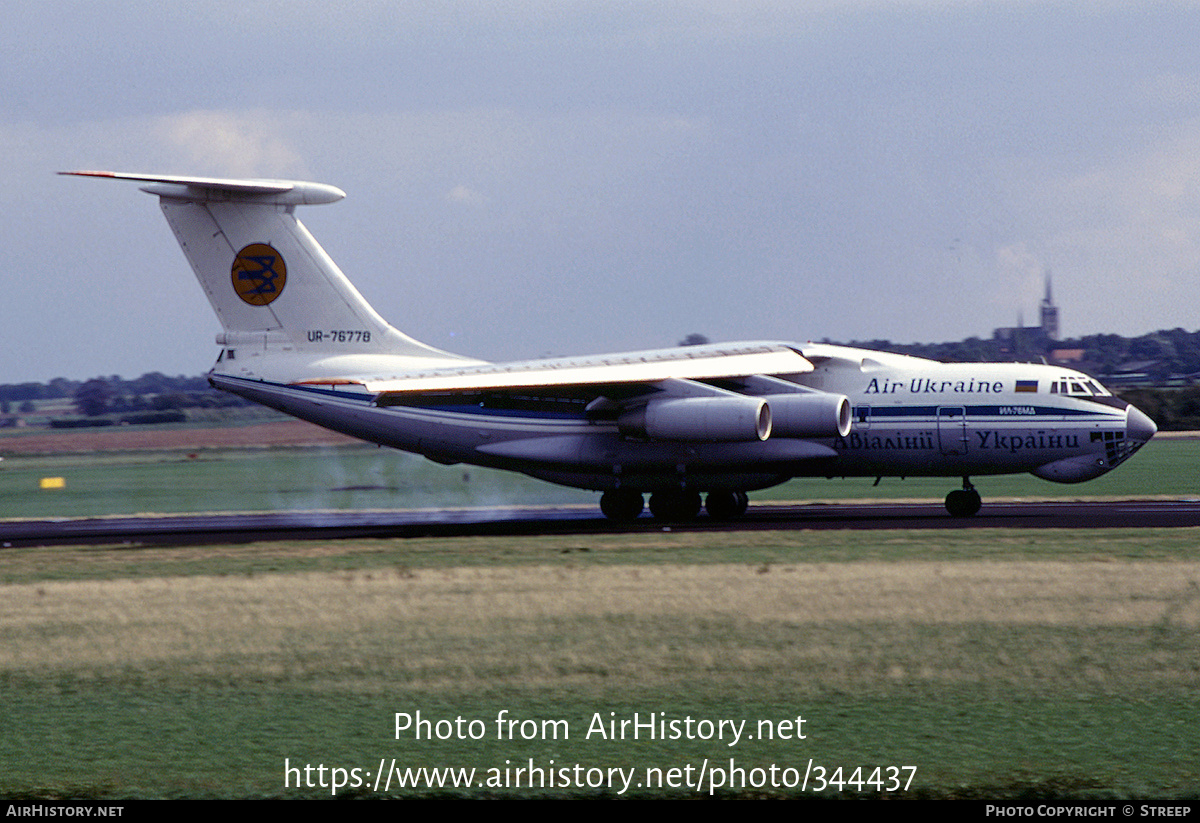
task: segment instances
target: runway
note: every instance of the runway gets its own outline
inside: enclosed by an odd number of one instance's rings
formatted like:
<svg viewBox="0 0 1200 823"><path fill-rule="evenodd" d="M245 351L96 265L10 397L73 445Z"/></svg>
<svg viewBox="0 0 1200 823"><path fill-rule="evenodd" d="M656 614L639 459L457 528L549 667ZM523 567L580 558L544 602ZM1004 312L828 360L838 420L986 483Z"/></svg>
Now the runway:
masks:
<svg viewBox="0 0 1200 823"><path fill-rule="evenodd" d="M753 504L745 516L735 521L715 521L703 516L687 523L665 524L646 515L633 524L612 524L591 507L530 507L436 510L295 512L11 520L0 522L0 547L63 545L183 545L244 543L271 540L297 540L455 536L601 534L636 531L686 530L733 531L808 529L850 529L855 530L1001 528L1041 529L1178 528L1200 526L1200 500L1132 500L1088 502L988 502L976 517L962 519L950 518L939 503Z"/></svg>

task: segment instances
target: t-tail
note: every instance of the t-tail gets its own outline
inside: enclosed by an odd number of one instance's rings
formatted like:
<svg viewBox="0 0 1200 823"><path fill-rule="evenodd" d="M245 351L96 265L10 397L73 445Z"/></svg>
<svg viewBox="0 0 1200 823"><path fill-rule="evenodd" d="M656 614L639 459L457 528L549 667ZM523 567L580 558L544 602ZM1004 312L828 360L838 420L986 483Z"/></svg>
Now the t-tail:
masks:
<svg viewBox="0 0 1200 823"><path fill-rule="evenodd" d="M391 326L372 308L293 213L296 206L333 203L346 196L338 187L308 182L272 180L244 180L133 174L96 171L62 172L66 174L148 182L143 191L159 196L162 210L224 329L216 341L222 347L217 372L285 381L341 378L386 370L418 370L474 362L420 343Z"/></svg>

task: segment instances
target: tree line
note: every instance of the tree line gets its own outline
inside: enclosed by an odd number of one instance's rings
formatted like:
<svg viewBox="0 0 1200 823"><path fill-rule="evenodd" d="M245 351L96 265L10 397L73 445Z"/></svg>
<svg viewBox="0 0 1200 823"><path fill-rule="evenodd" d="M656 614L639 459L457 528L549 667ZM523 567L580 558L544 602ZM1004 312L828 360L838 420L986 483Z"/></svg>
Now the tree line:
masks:
<svg viewBox="0 0 1200 823"><path fill-rule="evenodd" d="M1050 342L1034 328L1012 339L986 339L975 337L956 342L895 344L887 340L860 341L849 344L865 348L924 357L945 362L997 362L1034 359L1051 356L1053 352L1072 352L1072 367L1103 380L1126 373L1133 369L1146 374L1152 383L1200 381L1200 331L1188 332L1181 328L1157 331L1131 339L1113 334L1096 334Z"/></svg>
<svg viewBox="0 0 1200 823"><path fill-rule="evenodd" d="M250 405L246 400L211 388L205 376L169 376L154 371L131 380L114 375L80 381L58 377L45 383L31 382L0 385L0 414L31 413L37 409L36 401L69 399L80 415L92 417L114 414L135 414L149 412L177 411L190 408L213 408Z"/></svg>

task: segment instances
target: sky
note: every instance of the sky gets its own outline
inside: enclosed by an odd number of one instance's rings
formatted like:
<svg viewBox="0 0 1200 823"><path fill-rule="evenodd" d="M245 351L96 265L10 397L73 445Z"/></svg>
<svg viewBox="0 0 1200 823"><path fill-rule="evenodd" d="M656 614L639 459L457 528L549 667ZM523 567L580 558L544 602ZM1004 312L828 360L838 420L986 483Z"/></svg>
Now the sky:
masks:
<svg viewBox="0 0 1200 823"><path fill-rule="evenodd" d="M1200 327L1200 6L1195 3L708 0L704 1L481 0L214 0L193 4L140 0L47 0L8 7L0 34L0 319L5 341L0 383L143 373L201 374L215 361L218 324L153 199L131 183L55 176L69 169L315 180L346 190L343 202L300 209L297 214L379 312L404 332L437 347L489 360L660 348L694 333L721 340L956 340L1035 319L1048 272L1066 336Z"/></svg>

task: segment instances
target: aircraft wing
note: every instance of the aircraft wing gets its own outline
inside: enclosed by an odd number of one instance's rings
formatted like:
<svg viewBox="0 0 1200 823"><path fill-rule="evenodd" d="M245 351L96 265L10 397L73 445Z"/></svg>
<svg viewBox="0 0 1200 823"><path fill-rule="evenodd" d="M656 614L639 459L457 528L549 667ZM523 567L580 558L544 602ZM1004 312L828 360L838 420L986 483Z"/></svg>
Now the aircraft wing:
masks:
<svg viewBox="0 0 1200 823"><path fill-rule="evenodd" d="M652 440L721 442L766 441L774 429L781 437L798 438L846 435L850 426L850 409L847 397L815 391L778 378L813 371L812 363L791 346L781 343L734 343L591 357L468 366L363 383L377 406L411 406L454 398L484 407L518 407L557 411L573 410L595 420L611 420L623 434ZM554 454L575 448L575 440L544 442Z"/></svg>
<svg viewBox="0 0 1200 823"><path fill-rule="evenodd" d="M368 392L380 394L380 405L387 405L387 398L429 392L500 391L525 388L576 388L660 383L672 380L703 380L777 374L795 374L813 371L813 365L793 348L783 343L738 343L687 347L591 357L579 357L469 366L414 373L389 379L362 381Z"/></svg>

